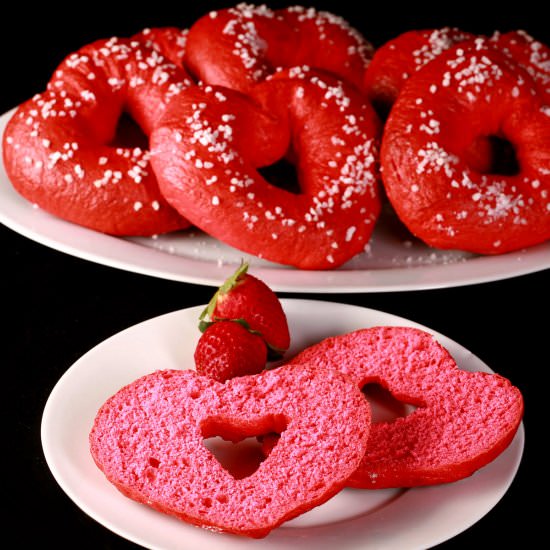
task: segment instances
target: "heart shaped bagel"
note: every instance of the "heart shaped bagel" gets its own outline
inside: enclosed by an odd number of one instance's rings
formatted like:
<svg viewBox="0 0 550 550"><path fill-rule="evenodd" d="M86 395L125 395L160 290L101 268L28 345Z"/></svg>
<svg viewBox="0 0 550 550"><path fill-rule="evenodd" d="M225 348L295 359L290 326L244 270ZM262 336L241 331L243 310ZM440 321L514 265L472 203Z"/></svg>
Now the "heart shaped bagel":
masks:
<svg viewBox="0 0 550 550"><path fill-rule="evenodd" d="M398 216L411 232L430 246L443 249L457 249L482 254L500 254L515 251L547 241L550 237L550 111L547 97L541 90L542 80L535 81L526 69L508 55L494 48L494 42L479 37L446 50L410 77L399 94L384 128L381 158L385 191Z"/></svg>
<svg viewBox="0 0 550 550"><path fill-rule="evenodd" d="M65 58L54 73L45 91L22 104L10 120L3 135L3 159L7 174L15 189L24 197L44 210L65 220L112 235L152 235L189 227L189 223L170 208L160 191L150 165L146 139L133 125L121 124L125 112L147 136L170 102L192 83L183 67L177 67L151 47L137 40L116 38L99 40L85 46ZM125 128L122 141L118 130Z"/></svg>
<svg viewBox="0 0 550 550"><path fill-rule="evenodd" d="M124 387L100 408L90 435L91 452L96 463L110 481L126 496L166 513L202 527L259 538L265 536L276 526L326 501L343 487L365 454L370 424L370 407L355 384L338 371L322 371L307 366L300 368L280 368L254 376L237 377L223 384L189 370L165 370L147 375ZM231 442L272 432L282 433L278 444L252 475L237 480L222 466L204 444L203 439L217 435Z"/></svg>
<svg viewBox="0 0 550 550"><path fill-rule="evenodd" d="M343 18L328 12L297 6L272 10L263 5L257 6L251 4L241 3L233 7L211 12L195 22L189 31L185 57L186 66L196 78L207 84L223 86L245 92L251 91L255 84L264 80L278 69L305 65L331 73L361 89L363 74L374 51L371 44Z"/></svg>
<svg viewBox="0 0 550 550"><path fill-rule="evenodd" d="M291 361L290 365L314 365L323 370L336 367L356 381L359 388L371 383L376 383L387 389L396 399L418 407L410 415L396 419L392 422L379 422L372 425L367 451L358 469L348 482L350 486L369 488L406 487L451 482L468 476L497 457L511 442L520 424L523 412L523 401L520 391L506 379L498 375L460 370L451 356L432 335L418 329L402 327L375 327L329 338L303 351Z"/></svg>
<svg viewBox="0 0 550 550"><path fill-rule="evenodd" d="M390 40L377 49L364 74L364 81L363 85L367 96L372 103L383 114L387 115L408 78L422 67L434 59L444 51L459 42L476 38L471 33L465 32L457 28L445 27L438 29L428 29L407 31Z"/></svg>
<svg viewBox="0 0 550 550"><path fill-rule="evenodd" d="M380 209L378 182L378 148L379 124L375 113L354 88L327 75L301 67L278 73L271 80L260 83L247 95L222 87L190 88L172 103L151 136L152 165L164 197L180 214L207 233L232 246L265 259L305 269L330 269L340 265L362 251L368 242ZM268 182L259 170L274 164L283 158L295 165L300 192L296 193Z"/></svg>

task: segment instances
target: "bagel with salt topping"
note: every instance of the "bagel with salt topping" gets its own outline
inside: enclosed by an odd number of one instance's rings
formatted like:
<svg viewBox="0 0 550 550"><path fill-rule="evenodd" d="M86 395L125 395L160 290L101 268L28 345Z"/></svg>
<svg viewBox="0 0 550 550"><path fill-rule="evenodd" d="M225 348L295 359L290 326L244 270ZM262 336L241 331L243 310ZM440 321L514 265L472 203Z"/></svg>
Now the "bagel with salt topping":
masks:
<svg viewBox="0 0 550 550"><path fill-rule="evenodd" d="M475 35L456 28L445 27L440 29L431 29L407 31L387 42L377 49L364 74L364 86L367 96L381 115L386 116L390 110L405 82L411 75L445 51L458 43L475 39ZM518 30L504 33L495 32L489 41L492 45L507 55L529 72L539 87L540 92L550 95L550 49L524 31Z"/></svg>
<svg viewBox="0 0 550 550"><path fill-rule="evenodd" d="M411 30L401 34L384 44L376 50L365 72L363 85L367 96L379 113L384 116L388 114L406 80L415 72L434 59L444 51L457 43L474 38L474 35L455 28L445 27L440 29Z"/></svg>
<svg viewBox="0 0 550 550"><path fill-rule="evenodd" d="M234 7L208 13L191 26L187 41L185 62L191 73L206 84L224 86L246 92L258 82L262 81L279 67L286 68L305 65L330 72L360 88L362 87L362 77L369 60L372 56L373 48L360 33L340 17L328 12L296 6L275 10L262 6L241 3Z"/></svg>
<svg viewBox="0 0 550 550"><path fill-rule="evenodd" d="M530 35L524 31L519 30L502 33L496 32L491 38L491 42L499 49L511 57L529 73L538 87L538 91L546 97L545 101L550 105L550 48L541 42L536 40Z"/></svg>
<svg viewBox="0 0 550 550"><path fill-rule="evenodd" d="M488 39L478 38L445 51L409 78L401 91L386 123L381 154L384 187L398 215L412 233L431 246L446 249L453 248L484 254L504 253L540 243L550 238L550 109L536 81L509 56L496 50ZM480 141L485 143L489 158L480 163L469 162L472 147L479 155Z"/></svg>
<svg viewBox="0 0 550 550"><path fill-rule="evenodd" d="M133 36L133 39L144 43L146 47L154 49L164 57L179 67L183 67L183 61L185 55L188 29L180 29L176 27L155 27L153 28L146 28Z"/></svg>
<svg viewBox="0 0 550 550"><path fill-rule="evenodd" d="M9 122L4 133L3 154L6 171L15 189L24 197L44 210L71 222L102 232L115 235L151 235L188 227L189 223L170 207L160 192L150 165L146 142L129 146L117 142L117 126L123 112L127 112L147 136L172 98L179 95L191 82L185 71L175 66L156 51L137 40L113 38L94 42L68 56L56 70L45 91L20 106ZM133 130L129 141L136 140Z"/></svg>
<svg viewBox="0 0 550 550"><path fill-rule="evenodd" d="M190 88L172 103L151 136L152 164L165 198L178 212L207 233L232 246L265 259L305 269L323 269L336 267L363 250L369 239L380 209L377 160L379 125L374 111L352 87L329 76L305 69L296 68L280 72L273 78L257 85L247 95L222 87ZM271 165L284 157L295 163L300 190L298 194L271 184L258 173L259 168Z"/></svg>

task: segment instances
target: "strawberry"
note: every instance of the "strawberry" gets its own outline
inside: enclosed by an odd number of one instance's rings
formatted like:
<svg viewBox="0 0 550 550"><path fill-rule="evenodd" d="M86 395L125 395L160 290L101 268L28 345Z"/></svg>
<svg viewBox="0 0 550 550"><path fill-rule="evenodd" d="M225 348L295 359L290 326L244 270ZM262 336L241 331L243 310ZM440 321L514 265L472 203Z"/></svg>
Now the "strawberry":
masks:
<svg viewBox="0 0 550 550"><path fill-rule="evenodd" d="M237 320L262 337L268 347L270 359L280 358L288 348L290 344L290 338L287 320L281 304L275 293L261 280L247 273L249 264L243 262L236 272L223 283L201 315L201 331L210 323L222 320Z"/></svg>
<svg viewBox="0 0 550 550"><path fill-rule="evenodd" d="M231 321L219 321L209 325L199 340L194 354L196 369L199 374L208 376L220 382L224 382L232 377L259 373L264 369L267 359L267 349L262 337L252 333L239 322Z"/></svg>

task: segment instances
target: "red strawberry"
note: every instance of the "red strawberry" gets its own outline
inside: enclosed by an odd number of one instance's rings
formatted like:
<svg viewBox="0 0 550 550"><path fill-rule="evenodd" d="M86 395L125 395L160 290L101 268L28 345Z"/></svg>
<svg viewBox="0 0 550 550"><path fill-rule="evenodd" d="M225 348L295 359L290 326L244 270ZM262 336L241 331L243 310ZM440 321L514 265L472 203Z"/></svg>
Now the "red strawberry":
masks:
<svg viewBox="0 0 550 550"><path fill-rule="evenodd" d="M233 377L259 373L264 369L267 359L267 349L262 337L252 333L239 322L231 321L219 321L210 325L201 336L194 353L196 369L199 374L208 376L220 382L224 382Z"/></svg>
<svg viewBox="0 0 550 550"><path fill-rule="evenodd" d="M218 290L201 316L201 321L212 322L222 319L240 320L253 332L261 335L269 349L271 359L281 357L290 345L290 338L288 325L285 313L277 296L264 282L247 273L248 263L242 263L235 273L225 281Z"/></svg>

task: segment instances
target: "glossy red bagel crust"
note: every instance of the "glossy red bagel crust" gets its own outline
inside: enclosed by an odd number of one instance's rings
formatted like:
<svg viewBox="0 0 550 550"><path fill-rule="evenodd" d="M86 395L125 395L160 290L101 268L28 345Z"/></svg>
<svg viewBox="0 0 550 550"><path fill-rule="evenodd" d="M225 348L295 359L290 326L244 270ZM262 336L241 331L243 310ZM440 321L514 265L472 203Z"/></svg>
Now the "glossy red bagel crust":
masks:
<svg viewBox="0 0 550 550"><path fill-rule="evenodd" d="M103 232L115 235L151 235L186 227L190 224L174 211L162 196L149 163L149 153L146 148L119 146L113 143L120 115L125 111L136 121L145 134L149 134L170 100L191 84L184 70L178 68L154 50L135 40L113 38L95 42L68 56L59 66L48 85L47 90L21 105L8 124L4 136L3 148L4 164L11 182L20 194L43 209L66 220Z"/></svg>
<svg viewBox="0 0 550 550"><path fill-rule="evenodd" d="M146 28L137 34L133 36L133 39L144 43L146 47L154 49L167 59L179 67L183 67L183 60L185 55L188 29L180 29L176 27L157 27L153 28Z"/></svg>
<svg viewBox="0 0 550 550"><path fill-rule="evenodd" d="M502 33L496 33L491 37L491 41L499 49L511 57L529 73L537 85L539 93L544 94L546 103L550 105L550 47L535 39L524 31L519 30Z"/></svg>
<svg viewBox="0 0 550 550"><path fill-rule="evenodd" d="M440 29L429 29L408 31L387 42L377 49L364 74L364 86L368 99L383 111L389 112L406 80L418 70L445 51L458 43L475 39L475 35L456 28L445 27ZM492 45L507 55L529 72L539 87L539 91L550 96L550 48L537 40L524 31L519 30L503 33L497 32L489 39Z"/></svg>
<svg viewBox="0 0 550 550"><path fill-rule="evenodd" d="M385 127L381 156L384 184L389 198L400 218L414 234L432 246L440 248L455 248L483 254L503 253L539 243L550 238L550 110L533 79L507 55L494 49L487 40L480 38L459 45L442 53L408 80L397 99ZM471 167L466 160L468 150L477 138L496 135L507 140L514 146L519 168L518 172L510 175L482 173Z"/></svg>
<svg viewBox="0 0 550 550"><path fill-rule="evenodd" d="M474 35L455 28L446 27L439 29L428 29L408 31L387 42L377 49L364 74L364 81L363 85L368 98L381 111L388 112L398 96L406 80L419 69L434 59L444 51L457 43L474 38Z"/></svg>
<svg viewBox="0 0 550 550"><path fill-rule="evenodd" d="M363 74L373 51L372 46L342 18L327 12L296 6L273 11L265 6L255 6L247 4L240 4L232 8L211 12L198 20L190 29L187 42L185 62L190 71L199 79L208 84L224 86L247 92L256 83L262 81L279 67L308 66L330 72L361 88Z"/></svg>
<svg viewBox="0 0 550 550"><path fill-rule="evenodd" d="M162 192L171 205L195 225L224 242L244 251L269 260L306 269L335 268L363 250L369 239L380 208L377 159L379 124L373 110L353 88L326 75L294 68L254 87L247 96L225 88L210 87L189 89L174 103L151 136L152 162ZM295 194L270 184L256 170L271 164L286 156L295 162L301 193Z"/></svg>

